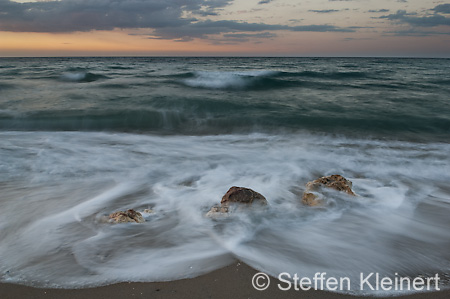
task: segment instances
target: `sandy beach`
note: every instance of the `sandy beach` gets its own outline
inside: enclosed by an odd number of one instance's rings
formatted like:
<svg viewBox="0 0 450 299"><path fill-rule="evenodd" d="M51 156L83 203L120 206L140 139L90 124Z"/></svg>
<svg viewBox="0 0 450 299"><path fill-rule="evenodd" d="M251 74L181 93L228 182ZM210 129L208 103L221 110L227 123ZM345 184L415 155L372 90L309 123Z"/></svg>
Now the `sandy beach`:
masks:
<svg viewBox="0 0 450 299"><path fill-rule="evenodd" d="M169 298L173 299L180 298L291 298L343 299L348 298L358 298L354 296L314 290L304 291L296 291L292 289L288 291L281 291L278 287L279 281L273 278L269 287L263 291L258 291L253 288L251 282L253 275L259 272L244 264L238 262L229 266L199 277L167 282L139 283L134 282L117 284L95 288L81 289L44 289L4 283L0 284L0 299L33 298L37 299L44 298L48 299L53 298L78 299L93 298L99 299L106 298ZM442 299L450 297L450 290L445 290L438 292L417 293L396 298L421 299Z"/></svg>

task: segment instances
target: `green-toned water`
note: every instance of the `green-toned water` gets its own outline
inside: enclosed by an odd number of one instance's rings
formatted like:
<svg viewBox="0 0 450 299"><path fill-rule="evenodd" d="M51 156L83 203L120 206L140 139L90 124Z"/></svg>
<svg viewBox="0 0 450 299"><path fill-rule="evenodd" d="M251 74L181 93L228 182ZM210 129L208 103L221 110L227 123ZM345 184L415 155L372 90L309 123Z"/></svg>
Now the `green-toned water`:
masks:
<svg viewBox="0 0 450 299"><path fill-rule="evenodd" d="M358 288L360 274L375 272L382 276L430 277L438 273L444 281L450 272L450 89L450 59L320 58L34 58L0 59L0 281L47 287L80 288L126 281L165 281L198 276L239 260L274 276L282 272L313 278L316 272L326 272L328 277L348 277L352 283L350 293L361 295L393 295L397 291L379 292ZM231 186L249 187L264 195L269 203L266 210L249 213L242 210L223 220L213 220L204 216ZM340 174L352 181L357 198L331 191L326 194L326 205L320 209L301 205L301 196L307 182L323 175ZM101 222L103 215L130 208L140 211L151 208L154 214L144 214L145 224L110 225Z"/></svg>

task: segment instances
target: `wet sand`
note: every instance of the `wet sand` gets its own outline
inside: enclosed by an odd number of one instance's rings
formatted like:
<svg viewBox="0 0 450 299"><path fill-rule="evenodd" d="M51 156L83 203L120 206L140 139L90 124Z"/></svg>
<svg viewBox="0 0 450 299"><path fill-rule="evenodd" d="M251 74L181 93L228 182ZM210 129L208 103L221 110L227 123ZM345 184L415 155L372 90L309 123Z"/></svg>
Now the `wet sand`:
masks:
<svg viewBox="0 0 450 299"><path fill-rule="evenodd" d="M301 298L332 299L359 298L354 296L314 290L304 291L297 291L292 288L290 291L281 291L278 287L278 281L272 277L270 287L263 291L258 291L253 288L251 280L258 271L242 263L237 262L229 266L195 278L166 282L140 283L121 283L102 287L83 289L44 289L4 283L0 284L0 299L7 299L29 298L38 299L62 298L67 299L88 299L93 298L97 299L132 298L168 298L172 299L183 298L215 298L219 299L258 298ZM438 292L418 293L397 298L414 299L439 299L450 298L450 289Z"/></svg>

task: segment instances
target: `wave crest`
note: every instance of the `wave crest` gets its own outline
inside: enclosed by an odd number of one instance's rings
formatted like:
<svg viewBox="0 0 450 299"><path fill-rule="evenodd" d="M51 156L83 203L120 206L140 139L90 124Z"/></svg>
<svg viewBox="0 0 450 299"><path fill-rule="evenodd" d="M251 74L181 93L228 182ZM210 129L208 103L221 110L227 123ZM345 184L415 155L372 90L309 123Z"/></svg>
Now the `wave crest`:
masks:
<svg viewBox="0 0 450 299"><path fill-rule="evenodd" d="M272 71L268 71L264 70L264 71L221 72L219 71L200 71L192 73L192 77L183 80L182 83L188 86L193 87L197 87L209 89L244 89L252 86L260 80L277 74L279 72Z"/></svg>
<svg viewBox="0 0 450 299"><path fill-rule="evenodd" d="M74 82L87 83L96 81L102 79L106 79L107 77L103 75L96 74L88 72L69 72L62 74L60 77L61 80L69 82Z"/></svg>

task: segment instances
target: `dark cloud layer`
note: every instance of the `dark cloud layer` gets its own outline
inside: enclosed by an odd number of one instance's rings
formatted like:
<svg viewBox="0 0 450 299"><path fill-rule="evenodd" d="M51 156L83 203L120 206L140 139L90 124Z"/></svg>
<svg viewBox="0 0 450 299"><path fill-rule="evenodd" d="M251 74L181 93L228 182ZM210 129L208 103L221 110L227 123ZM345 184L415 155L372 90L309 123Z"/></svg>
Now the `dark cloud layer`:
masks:
<svg viewBox="0 0 450 299"><path fill-rule="evenodd" d="M71 0L36 2L20 3L7 0L0 0L0 30L22 32L65 32L99 30L110 30L116 28L158 28L170 26L182 26L195 20L182 18L185 11L204 16L216 14L216 10L230 4L233 0L126 0L122 1L114 0Z"/></svg>
<svg viewBox="0 0 450 299"><path fill-rule="evenodd" d="M249 32L276 31L283 30L299 32L352 32L356 30L349 28L341 28L330 25L311 25L297 26L277 25L273 25L261 23L252 23L232 21L228 20L222 21L214 21L208 20L206 21L191 23L187 25L179 27L171 27L157 28L155 31L156 36L161 38L172 39L189 40L193 38L204 38L208 35L226 33Z"/></svg>
<svg viewBox="0 0 450 299"><path fill-rule="evenodd" d="M273 1L274 0L262 0L258 2L259 5L263 4L267 4Z"/></svg>
<svg viewBox="0 0 450 299"><path fill-rule="evenodd" d="M175 1L142 0L128 1L116 1L112 0L94 1L85 1L81 0L20 3L4 0L0 0L0 30L7 31L24 32L63 32L99 30L110 30L116 28L139 28L150 27L179 26L189 23L189 20L180 18L182 11ZM201 9L199 1L191 1L196 3L191 3L191 10Z"/></svg>
<svg viewBox="0 0 450 299"><path fill-rule="evenodd" d="M281 30L296 31L329 32L352 32L354 29L341 28L330 25L311 25L299 26L273 25L261 23L249 23L230 20L222 21L200 20L194 17L186 18L185 15L204 17L216 15L220 9L230 4L234 0L103 0L69 0L20 3L7 0L0 0L0 31L25 32L48 32L52 33L100 30L111 30L117 28L148 28L154 30L153 38L187 40L194 38L204 38L212 34L229 34L243 32L261 32ZM270 0L261 0L260 4L271 2ZM258 36L262 38L270 36L265 33Z"/></svg>
<svg viewBox="0 0 450 299"><path fill-rule="evenodd" d="M440 14L436 14L425 16L419 16L415 13L408 13L404 10L400 10L393 14L378 17L381 19L386 19L402 23L406 23L413 26L422 27L450 26L450 17L446 17Z"/></svg>
<svg viewBox="0 0 450 299"><path fill-rule="evenodd" d="M277 37L277 35L273 33L267 32L263 32L261 33L233 33L223 34L223 38L225 38L226 42L231 43L249 42L253 39L262 39L260 38L267 39L271 39Z"/></svg>
<svg viewBox="0 0 450 299"><path fill-rule="evenodd" d="M367 12L374 13L385 13L391 11L388 9L380 9L378 10L370 10Z"/></svg>
<svg viewBox="0 0 450 299"><path fill-rule="evenodd" d="M359 28L353 27L339 27L328 24L294 26L277 24L255 23L233 20L213 21L208 17L218 15L222 9L231 4L234 0L76 0L44 1L21 3L8 0L0 0L0 31L23 32L47 32L51 33L84 32L95 30L132 29L146 28L152 30L151 38L187 41L196 38L208 38L212 35L222 35L223 39L246 40L253 38L272 38L276 36L275 31L312 32L354 32ZM441 4L430 10L428 15L420 16L415 13L409 13L400 10L395 13L378 17L395 22L408 24L415 27L423 27L450 26L450 17L444 14L450 13L450 4ZM309 10L312 12L326 14L340 11L333 9ZM261 0L257 4L266 4L274 0ZM387 9L381 9L373 12L387 12ZM352 1L350 0L328 0L332 1Z"/></svg>
<svg viewBox="0 0 450 299"><path fill-rule="evenodd" d="M339 12L339 10L331 9L326 9L322 10L309 10L310 12L321 13L330 13Z"/></svg>
<svg viewBox="0 0 450 299"><path fill-rule="evenodd" d="M422 37L434 35L447 35L447 33L442 32L419 30L416 28L411 28L406 30L388 31L384 32L385 35L390 36L392 35L397 36L405 36Z"/></svg>
<svg viewBox="0 0 450 299"><path fill-rule="evenodd" d="M436 13L441 13L450 14L450 4L442 4L437 6L433 9Z"/></svg>

